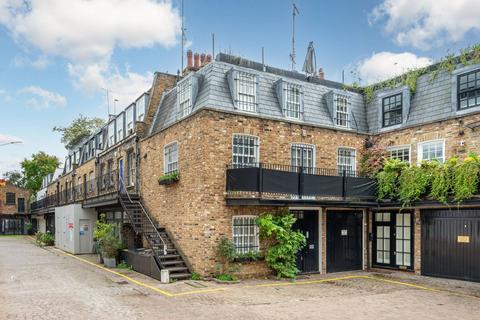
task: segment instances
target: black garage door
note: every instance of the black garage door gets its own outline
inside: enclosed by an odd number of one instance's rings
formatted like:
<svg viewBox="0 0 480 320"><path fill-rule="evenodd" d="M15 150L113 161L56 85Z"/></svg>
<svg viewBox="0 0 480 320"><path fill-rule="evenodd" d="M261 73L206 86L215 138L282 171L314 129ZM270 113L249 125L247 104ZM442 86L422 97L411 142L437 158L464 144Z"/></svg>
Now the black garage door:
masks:
<svg viewBox="0 0 480 320"><path fill-rule="evenodd" d="M426 275L466 280L475 281L480 281L480 209L460 210L451 209L453 210L430 210L422 212L422 274Z"/></svg>

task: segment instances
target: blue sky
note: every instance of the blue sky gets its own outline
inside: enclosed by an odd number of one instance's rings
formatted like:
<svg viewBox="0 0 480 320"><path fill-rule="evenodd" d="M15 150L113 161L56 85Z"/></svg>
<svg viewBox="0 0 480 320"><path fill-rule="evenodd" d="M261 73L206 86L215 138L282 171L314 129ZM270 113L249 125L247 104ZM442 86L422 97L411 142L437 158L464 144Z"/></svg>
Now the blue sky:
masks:
<svg viewBox="0 0 480 320"><path fill-rule="evenodd" d="M153 71L176 72L181 62L179 1L131 0L29 0L26 7L22 0L0 0L0 143L20 139L22 144L0 146L0 173L17 168L21 160L40 150L59 156L62 161L66 152L57 133L52 132L53 126L65 126L79 114L107 118L105 87L111 91L110 98L118 100L117 112L150 86ZM480 0L428 0L318 1L295 0L300 13L297 19L296 30L297 70L301 68L309 40L314 42L317 58L317 66L324 68L327 79L340 81L343 69L348 83L360 77L364 83L379 80L417 66L423 66L463 47L478 43L480 38ZM255 60L261 60L261 46L265 48L266 64L289 69L289 55L291 48L291 1L275 0L212 1L202 0L185 0L185 22L189 48L195 51L211 53L211 34L215 33L215 50L231 53Z"/></svg>

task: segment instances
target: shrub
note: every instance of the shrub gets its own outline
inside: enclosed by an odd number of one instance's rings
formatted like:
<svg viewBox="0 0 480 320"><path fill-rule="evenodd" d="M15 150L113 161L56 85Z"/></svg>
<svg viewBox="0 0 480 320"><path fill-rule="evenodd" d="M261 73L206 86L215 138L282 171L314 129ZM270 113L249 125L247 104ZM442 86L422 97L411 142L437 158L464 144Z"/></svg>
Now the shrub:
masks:
<svg viewBox="0 0 480 320"><path fill-rule="evenodd" d="M476 194L478 189L480 160L476 154L472 153L462 162L456 165L454 170L455 176L453 183L453 192L455 201L460 202L470 198L475 194Z"/></svg>
<svg viewBox="0 0 480 320"><path fill-rule="evenodd" d="M399 198L404 204L409 204L414 201L420 200L421 197L427 194L428 188L431 182L432 178L432 166L438 165L434 162L425 162L418 166L409 166L403 169L399 177Z"/></svg>
<svg viewBox="0 0 480 320"><path fill-rule="evenodd" d="M359 172L362 176L371 177L375 177L382 168L387 157L387 153L385 149L381 149L376 147L371 147L373 148L366 149L362 152L360 160L360 167Z"/></svg>
<svg viewBox="0 0 480 320"><path fill-rule="evenodd" d="M379 200L390 199L398 199L398 178L401 174L402 170L409 166L404 162L397 159L385 159L383 170L377 173L377 180L378 184L377 189L377 197Z"/></svg>
<svg viewBox="0 0 480 320"><path fill-rule="evenodd" d="M100 218L96 223L96 227L94 233L95 240L96 240L104 257L109 258L113 258L117 256L118 250L120 250L122 246L121 242L115 235L114 226L105 222L105 214L101 214Z"/></svg>
<svg viewBox="0 0 480 320"><path fill-rule="evenodd" d="M55 241L53 234L50 233L50 231L48 231L45 233L39 231L35 234L36 238L36 243L41 246L53 246Z"/></svg>
<svg viewBox="0 0 480 320"><path fill-rule="evenodd" d="M300 232L292 229L296 219L292 214L287 211L277 215L273 215L268 213L262 215L256 220L260 228L260 236L263 238L272 238L274 244L269 246L265 258L266 262L272 269L276 271L278 277L295 278L299 271L296 266L296 255L299 250L306 245L306 241L305 236Z"/></svg>

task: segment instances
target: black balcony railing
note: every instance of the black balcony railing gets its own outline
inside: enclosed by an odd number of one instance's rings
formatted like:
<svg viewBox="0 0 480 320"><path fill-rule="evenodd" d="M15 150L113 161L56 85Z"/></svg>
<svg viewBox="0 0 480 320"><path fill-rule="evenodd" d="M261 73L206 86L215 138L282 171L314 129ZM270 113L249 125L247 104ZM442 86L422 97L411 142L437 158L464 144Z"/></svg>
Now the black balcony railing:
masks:
<svg viewBox="0 0 480 320"><path fill-rule="evenodd" d="M31 203L30 208L33 213L43 209L83 201L87 199L119 192L121 189L119 183L119 178L117 169L90 180L82 181L71 188L63 189L56 194L47 197L35 202Z"/></svg>
<svg viewBox="0 0 480 320"><path fill-rule="evenodd" d="M228 194L243 193L256 193L261 197L267 194L276 195L282 195L297 198L328 197L342 198L371 199L375 198L376 188L376 182L372 179L360 175L356 172L348 170L329 169L260 163L247 166L239 165L231 165L227 167L226 182L226 190Z"/></svg>

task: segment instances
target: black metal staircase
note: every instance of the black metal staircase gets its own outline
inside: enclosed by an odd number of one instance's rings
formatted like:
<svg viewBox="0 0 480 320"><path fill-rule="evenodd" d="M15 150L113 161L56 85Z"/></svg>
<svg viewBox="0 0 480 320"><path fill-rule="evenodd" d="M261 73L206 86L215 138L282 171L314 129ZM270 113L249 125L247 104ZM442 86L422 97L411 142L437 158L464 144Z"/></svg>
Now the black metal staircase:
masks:
<svg viewBox="0 0 480 320"><path fill-rule="evenodd" d="M144 207L139 196L135 194L120 193L119 199L124 210L127 214L132 224L134 231L138 234L142 234L145 239L148 243L151 249L156 262L161 270L164 269L169 270L170 278L175 280L188 279L192 276L184 259L176 247L165 228L159 227L150 216Z"/></svg>

